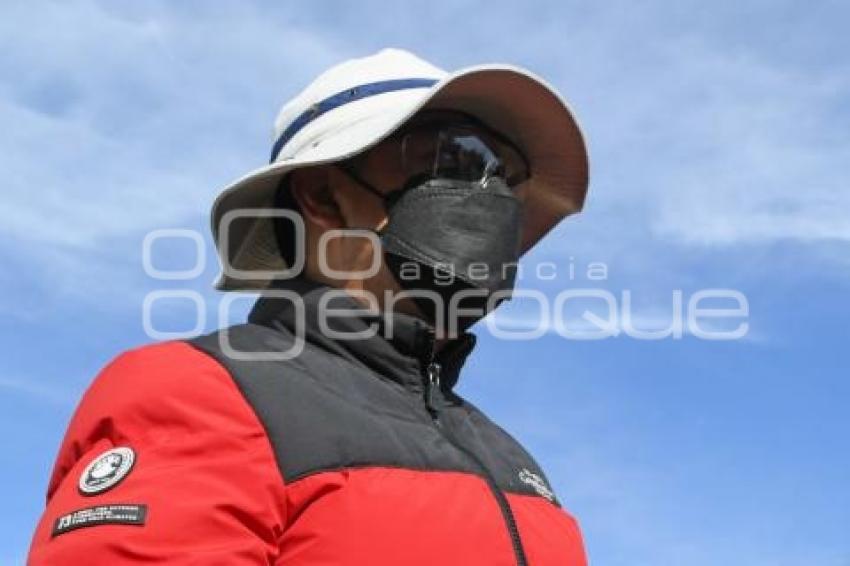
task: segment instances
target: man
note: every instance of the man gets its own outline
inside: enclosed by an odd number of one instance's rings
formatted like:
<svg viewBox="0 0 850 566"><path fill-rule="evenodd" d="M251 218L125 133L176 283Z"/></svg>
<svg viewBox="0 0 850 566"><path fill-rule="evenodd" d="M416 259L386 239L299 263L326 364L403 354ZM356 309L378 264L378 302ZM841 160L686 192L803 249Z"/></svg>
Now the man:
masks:
<svg viewBox="0 0 850 566"><path fill-rule="evenodd" d="M216 287L223 290L263 290L246 323L190 340L149 345L121 354L104 369L83 397L62 445L49 486L47 508L35 533L30 554L31 564L359 564L380 565L482 564L585 565L578 526L557 500L541 468L514 439L453 391L461 368L476 342L468 327L511 295L518 259L564 217L581 209L587 185L587 159L581 133L566 105L549 86L523 69L496 64L448 74L404 50L389 49L328 69L280 111L270 164L242 178L221 194L213 208L213 229L224 269Z"/></svg>

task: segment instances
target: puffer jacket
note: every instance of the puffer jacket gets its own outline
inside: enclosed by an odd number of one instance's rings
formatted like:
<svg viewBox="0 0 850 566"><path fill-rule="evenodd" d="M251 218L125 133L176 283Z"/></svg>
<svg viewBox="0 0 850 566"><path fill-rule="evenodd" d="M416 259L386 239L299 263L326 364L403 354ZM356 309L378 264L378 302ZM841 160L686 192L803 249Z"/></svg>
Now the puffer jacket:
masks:
<svg viewBox="0 0 850 566"><path fill-rule="evenodd" d="M62 443L48 487L47 505L31 544L30 565L86 564L359 565L585 565L584 549L575 519L562 508L540 467L519 443L453 390L461 368L475 344L475 335L467 332L435 353L433 329L414 317L398 313L386 318L369 313L352 298L327 293L332 288L300 277L277 285L277 292L259 298L246 322L186 341L159 342L122 353L103 369L82 398ZM322 318L324 302L337 314ZM296 346L303 351L286 360ZM350 339L356 331L368 337Z"/></svg>

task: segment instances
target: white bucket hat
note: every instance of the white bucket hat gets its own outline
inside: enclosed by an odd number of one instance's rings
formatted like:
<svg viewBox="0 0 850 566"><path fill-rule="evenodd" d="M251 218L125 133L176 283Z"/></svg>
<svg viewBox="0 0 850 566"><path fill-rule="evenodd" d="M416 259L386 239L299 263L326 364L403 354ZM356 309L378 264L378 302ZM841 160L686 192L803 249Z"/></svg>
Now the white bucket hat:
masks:
<svg viewBox="0 0 850 566"><path fill-rule="evenodd" d="M525 194L522 249L523 255L563 218L582 209L588 185L588 156L580 128L567 104L548 83L524 69L508 65L481 65L449 73L402 49L384 49L373 55L346 61L324 72L282 108L275 123L271 163L255 170L228 186L215 200L211 212L212 229L223 271L214 285L219 290L255 290L267 287L277 272L287 269L276 239L273 218L261 215L274 207L275 192L282 177L297 168L343 160L378 144L420 110L436 108L459 110L475 116L515 143L528 159L531 177L517 189Z"/></svg>

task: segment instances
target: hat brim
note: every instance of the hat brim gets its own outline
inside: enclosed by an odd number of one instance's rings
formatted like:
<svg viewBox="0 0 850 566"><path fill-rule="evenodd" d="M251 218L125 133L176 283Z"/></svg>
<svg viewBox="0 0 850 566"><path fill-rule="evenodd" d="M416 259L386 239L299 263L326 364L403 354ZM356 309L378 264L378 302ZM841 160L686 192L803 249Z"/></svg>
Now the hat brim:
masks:
<svg viewBox="0 0 850 566"><path fill-rule="evenodd" d="M228 186L216 199L212 208L212 230L222 265L222 272L215 284L218 290L255 290L267 287L276 274L287 268L279 250L271 217L256 216L246 221L234 221L222 232L222 220L234 217L236 210L272 209L276 189L282 177L295 169L343 160L370 148L391 134L418 111L431 108L454 109L474 115L513 141L528 157L531 177L518 188L524 199L522 255L528 251L560 221L583 207L588 185L588 154L582 131L569 106L545 81L524 69L506 65L481 65L451 73L431 87L388 93L337 108L316 120L303 130L303 149L294 155L253 171Z"/></svg>

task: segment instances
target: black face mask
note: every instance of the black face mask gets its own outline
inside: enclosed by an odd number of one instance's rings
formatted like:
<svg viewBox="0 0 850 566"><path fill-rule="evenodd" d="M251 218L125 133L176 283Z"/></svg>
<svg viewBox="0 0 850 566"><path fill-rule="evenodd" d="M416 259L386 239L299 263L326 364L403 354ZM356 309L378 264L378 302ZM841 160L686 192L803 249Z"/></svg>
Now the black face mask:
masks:
<svg viewBox="0 0 850 566"><path fill-rule="evenodd" d="M386 195L378 193L388 206L388 224L378 233L382 241L386 263L402 288L410 291L419 308L432 324L442 322L445 329L463 331L487 313L488 298L497 291L504 292L494 301L493 308L509 297L515 283L516 265L520 254L522 209L521 202L501 177L490 177L485 182L435 178L426 180L409 188ZM462 290L469 292L457 303L460 309L478 310L480 314L458 315L449 308L451 297ZM434 291L443 300L437 301L428 297L416 297L414 292Z"/></svg>

